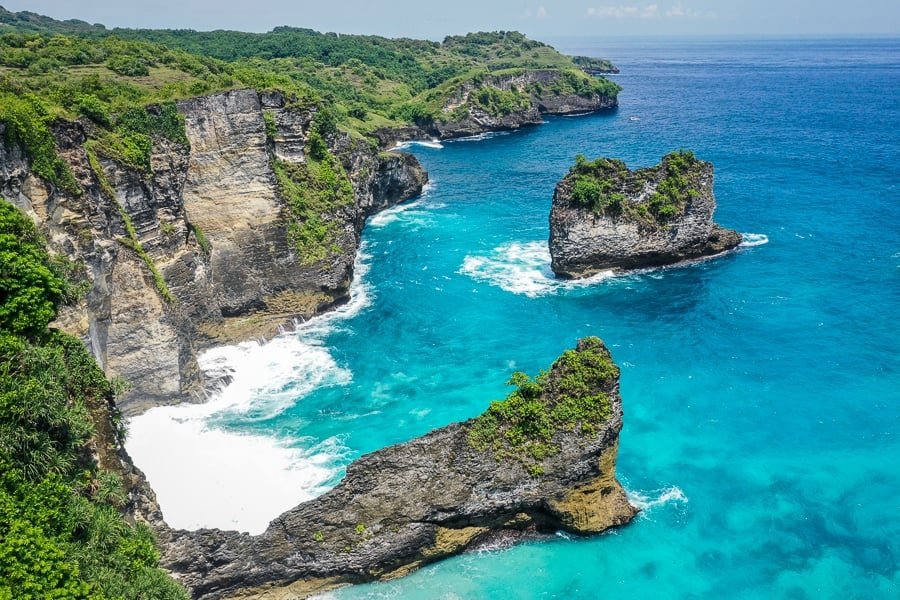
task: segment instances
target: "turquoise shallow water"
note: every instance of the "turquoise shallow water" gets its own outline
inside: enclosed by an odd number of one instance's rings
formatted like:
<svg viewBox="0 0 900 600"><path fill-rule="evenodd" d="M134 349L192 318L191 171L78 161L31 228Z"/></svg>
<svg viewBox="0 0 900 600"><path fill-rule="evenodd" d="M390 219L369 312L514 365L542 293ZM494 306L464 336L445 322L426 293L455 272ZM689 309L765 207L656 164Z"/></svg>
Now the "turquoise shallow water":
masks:
<svg viewBox="0 0 900 600"><path fill-rule="evenodd" d="M336 438L344 451L331 457L338 468L359 455L477 414L507 391L504 382L512 370L538 371L583 335L600 335L610 346L621 369L625 416L619 460L619 477L646 511L631 526L595 539L554 539L459 556L394 582L348 588L333 594L340 598L593 598L597 597L900 598L900 345L896 318L900 311L900 40L627 43L607 44L570 40L560 45L566 50L611 57L621 68L621 108L613 114L556 119L525 132L444 144L442 148L413 147L435 182L424 198L407 208L377 217L366 233L368 307L314 335L349 377L306 394L274 417L262 409L219 415L219 426L301 439L301 447ZM694 266L612 279L584 287L561 286L547 276L547 219L553 187L578 152L623 158L630 166L648 166L679 146L715 163L719 223L769 240L729 256Z"/></svg>

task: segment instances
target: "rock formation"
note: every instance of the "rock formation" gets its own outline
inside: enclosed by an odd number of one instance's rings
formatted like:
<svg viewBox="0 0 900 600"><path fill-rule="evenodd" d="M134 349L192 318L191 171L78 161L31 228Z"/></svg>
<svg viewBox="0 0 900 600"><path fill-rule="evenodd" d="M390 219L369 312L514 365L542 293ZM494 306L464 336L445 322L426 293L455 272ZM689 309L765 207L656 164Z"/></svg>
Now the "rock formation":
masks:
<svg viewBox="0 0 900 600"><path fill-rule="evenodd" d="M577 91L571 87L571 74L555 69L537 69L498 75L486 75L459 84L448 97L444 99L438 117L415 127L381 129L374 133L383 147L389 147L400 141L435 138L450 139L496 131L508 131L539 124L543 121L543 115L556 115L593 112L615 109L618 105L617 92L602 93L586 87ZM475 97L482 90L495 90L516 94L517 104L510 110L493 110L477 101ZM619 89L609 83L610 91Z"/></svg>
<svg viewBox="0 0 900 600"><path fill-rule="evenodd" d="M301 256L287 228L288 208L273 171L273 161L302 164L316 106L297 106L282 94L244 89L181 101L177 109L184 116L188 145L154 139L149 173L128 167L85 148L85 122L58 122L55 131L59 152L73 172L83 192L79 197L48 185L33 174L20 147L0 145L0 194L33 217L57 252L84 266L83 276L90 290L81 305L64 310L57 325L85 340L107 375L124 377L134 388L118 402L127 415L154 405L182 402L201 387L195 355L203 345L272 335L292 318L306 318L347 298L362 227L367 215L420 193L427 177L413 156L378 152L364 141L338 131L326 137L329 151L339 160L352 186L352 201L322 216L336 233L326 258L311 259Z"/></svg>
<svg viewBox="0 0 900 600"><path fill-rule="evenodd" d="M174 531L165 536L163 563L198 598L301 598L339 585L401 576L423 565L457 553L501 531L511 535L562 530L578 534L593 534L628 522L636 513L615 476L618 435L622 425L619 373L602 341L587 337L557 360L548 373L532 380L519 373L512 378L518 389L478 418L439 429L420 438L371 453L351 464L343 481L331 491L282 514L259 536L214 530Z"/></svg>
<svg viewBox="0 0 900 600"><path fill-rule="evenodd" d="M553 271L559 276L569 278L585 277L606 270L622 270L662 266L721 253L734 248L741 242L740 233L716 225L713 220L716 202L713 190L713 164L696 159L692 152L680 151L668 155L655 167L630 171L622 161L602 158L589 162L582 157L556 187L550 217L550 249Z"/></svg>

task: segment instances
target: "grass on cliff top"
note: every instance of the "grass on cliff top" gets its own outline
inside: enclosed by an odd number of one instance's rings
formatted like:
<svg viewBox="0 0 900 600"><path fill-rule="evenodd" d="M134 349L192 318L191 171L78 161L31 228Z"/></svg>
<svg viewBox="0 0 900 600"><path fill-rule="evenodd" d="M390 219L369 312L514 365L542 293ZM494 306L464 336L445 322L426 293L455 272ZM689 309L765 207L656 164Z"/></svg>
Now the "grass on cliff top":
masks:
<svg viewBox="0 0 900 600"><path fill-rule="evenodd" d="M596 212L608 216L626 216L650 225L664 225L669 219L682 215L688 202L699 194L696 179L701 163L690 150L678 150L665 156L657 167L630 171L622 160L602 158L590 162L580 153L569 173L572 188L571 199L577 205L587 207ZM654 191L640 201L631 200L644 192L647 185L658 177L659 181Z"/></svg>
<svg viewBox="0 0 900 600"><path fill-rule="evenodd" d="M514 373L508 383L517 387L505 400L493 402L485 413L473 420L468 435L468 441L475 449L494 452L497 459L520 460L534 476L543 473L542 460L561 450L555 434L562 431L572 431L587 435L594 434L610 416L611 400L604 390L613 384L619 373L608 351L598 338L585 338L579 344L578 349L568 350L547 370L532 378L521 372Z"/></svg>
<svg viewBox="0 0 900 600"><path fill-rule="evenodd" d="M38 94L67 117L79 116L73 105L77 99L66 88L85 80L114 84L123 88L108 110L113 113L132 106L206 94L238 87L274 88L332 106L346 126L366 135L381 127L438 120L446 93L435 96L432 92L476 73L490 73L513 69L557 69L569 72L570 79L580 76L590 81L572 60L551 47L511 31L484 32L448 37L442 42L355 35L324 34L307 29L280 27L266 33L216 31L112 29L76 21L59 21L31 13L14 13L0 9L0 22L9 33L0 36L0 68L5 77ZM595 79L608 95L619 89L610 81Z"/></svg>
<svg viewBox="0 0 900 600"><path fill-rule="evenodd" d="M120 473L99 467L93 454L111 454L125 440L121 417L111 402L113 388L79 339L47 328L60 303L66 299L66 281L48 254L32 221L0 197L0 339L0 599L103 599L187 599L185 591L158 567L159 555L152 532L146 526L127 524L121 513L128 501Z"/></svg>

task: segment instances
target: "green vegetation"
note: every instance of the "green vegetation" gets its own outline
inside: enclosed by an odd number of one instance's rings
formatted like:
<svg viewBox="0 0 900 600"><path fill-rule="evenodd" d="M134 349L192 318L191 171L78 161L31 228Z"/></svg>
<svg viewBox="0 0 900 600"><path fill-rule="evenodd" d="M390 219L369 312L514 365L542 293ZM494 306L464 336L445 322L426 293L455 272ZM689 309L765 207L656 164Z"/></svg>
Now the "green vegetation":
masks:
<svg viewBox="0 0 900 600"><path fill-rule="evenodd" d="M503 90L492 87L482 87L473 93L472 96L474 103L483 108L490 114L494 116L505 116L529 108L531 101L529 95L523 92L512 90Z"/></svg>
<svg viewBox="0 0 900 600"><path fill-rule="evenodd" d="M211 244L205 236L205 235L199 226L192 224L191 223L190 228L200 246L202 251L207 257L211 255L212 248Z"/></svg>
<svg viewBox="0 0 900 600"><path fill-rule="evenodd" d="M691 151L679 150L664 157L659 167L630 171L621 160L601 158L589 162L583 155L576 156L576 164L570 171L572 201L578 205L589 207L597 213L612 216L624 214L650 225L659 225L683 213L688 201L699 194L696 178L701 163ZM642 202L628 202L626 198L639 196L650 181L658 181L655 190Z"/></svg>
<svg viewBox="0 0 900 600"><path fill-rule="evenodd" d="M606 59L602 59L584 56L573 56L572 59L573 63L587 72L602 73L618 73L618 69L614 66L612 62Z"/></svg>
<svg viewBox="0 0 900 600"><path fill-rule="evenodd" d="M56 306L63 298L64 281L54 270L38 233L31 221L26 219L11 205L4 200L0 200L0 330L12 332L17 335L35 335L45 330L48 324L56 315Z"/></svg>
<svg viewBox="0 0 900 600"><path fill-rule="evenodd" d="M700 194L696 187L695 174L700 162L691 151L679 150L664 157L662 165L665 170L665 175L658 185L655 192L650 196L648 205L649 211L659 219L664 220L683 213L685 207L688 202Z"/></svg>
<svg viewBox="0 0 900 600"><path fill-rule="evenodd" d="M13 13L0 9L0 20L11 33L0 35L0 81L5 76L22 91L38 91L55 116L87 116L103 128L116 128L116 116L125 109L239 87L279 88L306 104L324 104L333 108L341 127L367 134L380 127L430 123L443 118L442 105L463 83L482 76L511 70L554 69L564 73L558 84L540 93L600 93L614 96L619 88L612 81L586 76L570 58L517 32L484 32L446 38L443 42L325 33L283 26L264 34L229 31L151 30L111 29L78 21L58 21L30 13ZM111 158L139 154L145 139L109 140ZM499 115L511 107L507 99L483 97L484 104ZM117 131L120 139L128 131Z"/></svg>
<svg viewBox="0 0 900 600"><path fill-rule="evenodd" d="M468 435L469 443L478 450L492 450L499 459L521 460L531 474L537 476L543 472L541 460L559 452L559 443L556 437L559 432L574 431L586 435L594 434L610 415L610 399L604 390L609 389L618 375L618 370L601 341L595 337L583 340L578 350L568 350L554 363L549 372L541 372L534 380L521 372L514 373L508 383L517 387L505 400L493 402L487 411L473 421Z"/></svg>
<svg viewBox="0 0 900 600"><path fill-rule="evenodd" d="M119 474L99 468L90 449L105 453L108 441L98 435L99 419L108 419L110 428L118 438L121 434L111 403L112 387L78 339L46 328L63 296L64 281L57 273L32 222L0 198L0 383L0 599L187 599L186 593L157 566L159 557L150 529L127 524L120 513L127 498Z"/></svg>
<svg viewBox="0 0 900 600"><path fill-rule="evenodd" d="M604 78L590 76L577 69L567 69L562 72L561 76L548 85L537 82L529 85L527 90L539 98L555 95L576 95L589 98L595 94L612 98L616 97L621 88L618 84Z"/></svg>
<svg viewBox="0 0 900 600"><path fill-rule="evenodd" d="M7 91L0 84L0 122L5 127L4 142L8 146L17 145L24 149L30 160L35 174L52 183L76 195L81 192L68 166L57 154L54 140L50 127L53 117L41 101L32 93L14 94Z"/></svg>
<svg viewBox="0 0 900 600"><path fill-rule="evenodd" d="M117 240L132 250L142 259L153 277L155 287L162 298L170 304L175 303L175 298L169 289L165 280L152 258L143 247L139 239L135 228L130 216L119 201L118 197L110 183L96 154L93 140L89 140L85 145L85 149L89 164L99 183L102 192L115 204L128 237Z"/></svg>
<svg viewBox="0 0 900 600"><path fill-rule="evenodd" d="M303 163L290 163L273 158L273 169L282 195L287 202L290 210L288 228L291 239L297 249L302 264L313 264L340 252L338 243L341 230L337 221L332 218L336 210L351 204L354 200L353 189L342 165L328 150L315 130L310 136L307 160Z"/></svg>

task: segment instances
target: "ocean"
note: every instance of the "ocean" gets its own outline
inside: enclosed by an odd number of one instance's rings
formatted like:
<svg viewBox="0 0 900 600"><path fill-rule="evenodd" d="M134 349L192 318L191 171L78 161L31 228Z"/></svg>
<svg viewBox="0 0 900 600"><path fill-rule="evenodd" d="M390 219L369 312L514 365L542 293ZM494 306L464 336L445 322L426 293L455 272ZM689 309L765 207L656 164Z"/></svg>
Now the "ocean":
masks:
<svg viewBox="0 0 900 600"><path fill-rule="evenodd" d="M397 581L345 588L329 594L332 598L900 598L900 169L900 39L758 40L564 40L555 42L564 52L608 57L620 67L620 109L608 114L553 118L533 129L438 144L410 145L433 179L421 198L370 219L349 305L271 341L217 349L204 354L202 368L230 372L234 381L201 405L158 408L132 420L128 449L157 492L166 519L175 527L211 526L259 533L279 513L334 486L355 457L476 415L510 391L505 382L514 370L537 373L584 335L600 335L621 367L624 416L617 474L642 514L626 527L595 538L574 539L562 534L509 547L484 548L432 565ZM622 158L631 167L649 166L679 147L715 164L718 223L745 233L745 244L734 254L689 266L579 282L556 281L549 270L548 217L553 189L578 154Z"/></svg>

